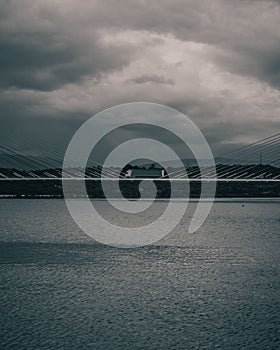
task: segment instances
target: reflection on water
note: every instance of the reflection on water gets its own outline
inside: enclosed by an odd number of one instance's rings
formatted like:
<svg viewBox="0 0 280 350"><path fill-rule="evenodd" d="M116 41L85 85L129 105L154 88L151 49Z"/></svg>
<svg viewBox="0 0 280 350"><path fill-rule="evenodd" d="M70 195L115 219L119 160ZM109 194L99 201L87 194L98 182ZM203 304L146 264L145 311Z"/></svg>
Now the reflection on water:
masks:
<svg viewBox="0 0 280 350"><path fill-rule="evenodd" d="M152 349L279 349L280 300L279 255L280 203L242 203L215 203L211 214L202 228L196 234L188 234L186 228L191 211L170 235L156 245L134 249L118 249L96 244L86 236L74 225L65 208L63 200L1 200L0 243L1 309L0 320L1 326L0 349L11 349Z"/></svg>

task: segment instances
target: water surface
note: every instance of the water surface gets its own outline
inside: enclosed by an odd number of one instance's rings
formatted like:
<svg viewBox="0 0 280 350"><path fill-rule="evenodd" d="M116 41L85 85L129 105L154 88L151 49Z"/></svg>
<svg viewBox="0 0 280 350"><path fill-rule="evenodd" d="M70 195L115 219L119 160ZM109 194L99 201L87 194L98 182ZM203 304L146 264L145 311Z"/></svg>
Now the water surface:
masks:
<svg viewBox="0 0 280 350"><path fill-rule="evenodd" d="M190 212L168 237L152 246L134 249L118 249L97 244L78 229L67 212L63 200L11 200L1 199L0 233L1 321L0 349L99 349L105 350L118 349L183 349L278 349L280 345L279 315L280 299L279 257L280 229L280 202L216 202L211 214L201 229L196 234L187 234ZM101 201L100 210L106 210Z"/></svg>

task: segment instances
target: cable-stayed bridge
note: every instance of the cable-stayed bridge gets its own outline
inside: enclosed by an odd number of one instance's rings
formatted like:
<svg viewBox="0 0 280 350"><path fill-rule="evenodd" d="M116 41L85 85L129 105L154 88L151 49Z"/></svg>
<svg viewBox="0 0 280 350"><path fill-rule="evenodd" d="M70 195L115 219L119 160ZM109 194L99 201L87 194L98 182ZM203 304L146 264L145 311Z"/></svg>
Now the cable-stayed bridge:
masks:
<svg viewBox="0 0 280 350"><path fill-rule="evenodd" d="M6 138L2 136L0 140L0 181L56 180L66 179L73 180L101 180L117 181L121 179L124 181L133 179L120 169L109 167L106 168L89 159L85 170L79 167L79 156L75 154L72 155L73 163L71 167L62 170L62 162L64 155L64 151L58 147L49 144L48 140L43 140L42 146L28 140L24 140L25 150L20 152L20 145L13 141L13 147L9 146L8 140L12 135L6 135ZM164 181L172 179L172 181L242 181L263 182L280 181L280 132L271 136L236 149L221 156L215 159L216 163L215 167L209 165L208 161L202 161L202 166L199 167L195 164L190 165L186 164L185 168L179 168L168 166L167 173L157 178L156 181ZM145 180L156 180L153 178L147 178L145 175Z"/></svg>

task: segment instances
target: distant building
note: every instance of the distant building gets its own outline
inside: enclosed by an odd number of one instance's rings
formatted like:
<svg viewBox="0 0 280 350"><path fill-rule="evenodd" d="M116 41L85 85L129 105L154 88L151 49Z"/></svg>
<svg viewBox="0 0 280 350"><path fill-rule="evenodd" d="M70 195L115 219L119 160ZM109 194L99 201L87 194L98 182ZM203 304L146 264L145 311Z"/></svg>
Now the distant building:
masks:
<svg viewBox="0 0 280 350"><path fill-rule="evenodd" d="M159 178L163 176L164 176L164 169L152 167L147 169L145 168L138 168L130 169L127 174L127 177L136 178Z"/></svg>

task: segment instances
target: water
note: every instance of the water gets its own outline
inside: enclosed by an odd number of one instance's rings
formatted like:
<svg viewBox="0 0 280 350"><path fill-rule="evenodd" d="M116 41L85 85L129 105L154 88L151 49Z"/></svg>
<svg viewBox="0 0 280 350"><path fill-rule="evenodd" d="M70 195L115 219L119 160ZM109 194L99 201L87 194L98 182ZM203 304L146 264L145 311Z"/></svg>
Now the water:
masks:
<svg viewBox="0 0 280 350"><path fill-rule="evenodd" d="M279 257L280 229L280 202L225 202L215 203L211 214L201 229L195 234L187 234L186 229L190 212L169 236L155 245L136 249L120 249L99 245L83 234L73 223L66 210L62 200L10 200L2 199L0 203L1 209L0 226L1 230L0 239L1 312L0 317L1 326L0 349L100 349L104 350L119 349L167 349L255 349L280 349L279 313L280 299ZM105 204L100 202L101 211Z"/></svg>

